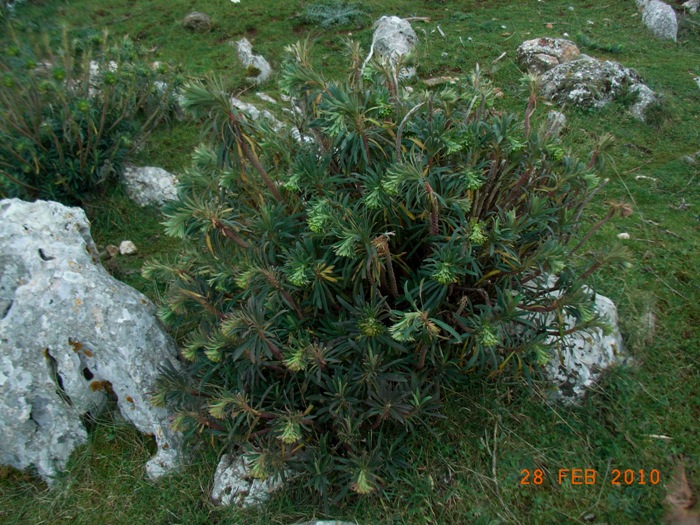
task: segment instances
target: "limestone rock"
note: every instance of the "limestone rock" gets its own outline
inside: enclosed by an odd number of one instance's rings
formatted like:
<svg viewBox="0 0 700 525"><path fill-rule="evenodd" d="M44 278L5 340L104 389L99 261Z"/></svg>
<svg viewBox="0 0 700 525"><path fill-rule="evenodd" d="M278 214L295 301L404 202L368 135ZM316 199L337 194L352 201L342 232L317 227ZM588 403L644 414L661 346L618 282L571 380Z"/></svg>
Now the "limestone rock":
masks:
<svg viewBox="0 0 700 525"><path fill-rule="evenodd" d="M169 428L167 410L152 406L149 398L161 365L177 366L175 344L155 317L155 307L145 296L110 276L99 262L99 256L89 232L89 224L82 209L44 201L29 203L16 199L0 200L0 423L4 436L0 444L0 463L23 469L33 466L48 483L63 469L72 451L88 439L81 417L87 413L98 411L109 393L117 397L120 414L143 432L155 435L159 451L147 464L147 474L155 478L177 467L181 461L180 436Z"/></svg>
<svg viewBox="0 0 700 525"><path fill-rule="evenodd" d="M394 16L382 16L375 24L369 59L375 53L384 59L394 64L402 57L410 53L417 44L418 40L417 36L411 25L407 20ZM415 68L411 67L409 68L402 68L399 74L399 79L406 79L416 75Z"/></svg>
<svg viewBox="0 0 700 525"><path fill-rule="evenodd" d="M253 104L248 103L231 96L230 101L233 106L244 113L253 121L259 121L262 119L266 121L273 129L278 130L285 126L285 125L268 110L260 110Z"/></svg>
<svg viewBox="0 0 700 525"><path fill-rule="evenodd" d="M246 507L264 503L269 497L271 493L280 488L284 484L280 478L270 478L263 480L253 478L250 474L250 465L244 456L236 457L230 454L225 454L221 459L216 470L210 497L212 502L217 505L228 506L233 504L239 507Z"/></svg>
<svg viewBox="0 0 700 525"><path fill-rule="evenodd" d="M547 373L551 381L556 385L559 396L563 401L574 401L582 397L585 393L598 379L601 372L615 364L623 362L625 357L615 304L605 296L596 293L595 302L595 311L607 318L612 331L607 336L600 330L595 330L593 334L578 333L570 336L567 342L572 351L561 352L561 356L556 356L547 366ZM567 326L574 326L574 319L568 319Z"/></svg>
<svg viewBox="0 0 700 525"><path fill-rule="evenodd" d="M659 0L649 0L643 6L642 21L655 37L662 39L676 41L677 37L678 25L677 18L674 9L669 5Z"/></svg>
<svg viewBox="0 0 700 525"><path fill-rule="evenodd" d="M119 253L122 255L131 255L137 253L137 248L133 242L129 240L125 240L120 243L119 248Z"/></svg>
<svg viewBox="0 0 700 525"><path fill-rule="evenodd" d="M646 85L640 83L632 85L631 91L637 94L637 100L629 109L630 113L636 118L641 121L646 121L646 111L649 106L658 101L656 94Z"/></svg>
<svg viewBox="0 0 700 525"><path fill-rule="evenodd" d="M565 114L561 112L553 110L548 112L547 117L547 126L546 131L549 136L559 137L566 125L567 120Z"/></svg>
<svg viewBox="0 0 700 525"><path fill-rule="evenodd" d="M419 40L411 25L407 20L394 16L382 16L376 23L372 43L375 52L384 57L393 58L405 55L411 52Z"/></svg>
<svg viewBox="0 0 700 525"><path fill-rule="evenodd" d="M271 104L277 104L277 101L272 97L263 92L258 92L257 91L256 96L265 102L267 102Z"/></svg>
<svg viewBox="0 0 700 525"><path fill-rule="evenodd" d="M272 71L271 66L265 58L259 55L254 55L252 49L252 44L245 38L244 38L235 43L239 60L249 70L251 74L247 75L247 79L254 84L258 85L264 83L271 77Z"/></svg>
<svg viewBox="0 0 700 525"><path fill-rule="evenodd" d="M177 199L177 186L178 180L176 176L159 167L128 167L124 170L123 179L126 191L129 197L140 206L154 205L161 206L166 202Z"/></svg>
<svg viewBox="0 0 700 525"><path fill-rule="evenodd" d="M105 248L105 252L108 258L112 258L119 254L119 249L117 246L113 245L107 245Z"/></svg>
<svg viewBox="0 0 700 525"><path fill-rule="evenodd" d="M683 7L688 10L689 13L694 14L698 11L698 9L700 6L700 0L688 0L682 4L682 8Z"/></svg>
<svg viewBox="0 0 700 525"><path fill-rule="evenodd" d="M445 76L438 77L434 77L422 80L429 87L434 87L445 84L455 84L459 79L455 77Z"/></svg>
<svg viewBox="0 0 700 525"><path fill-rule="evenodd" d="M644 85L640 77L634 70L626 68L616 62L596 60L583 54L579 59L561 64L543 74L541 78L540 91L542 96L550 100L584 109L597 108L603 107L628 91L636 91L639 96L637 102L631 109L633 115L643 120L644 113L648 105L657 100L651 89Z"/></svg>
<svg viewBox="0 0 700 525"><path fill-rule="evenodd" d="M198 12L191 12L183 19L182 24L186 29L196 32L204 33L210 31L212 27L212 23L210 17L204 13Z"/></svg>
<svg viewBox="0 0 700 525"><path fill-rule="evenodd" d="M580 52L577 46L572 42L566 39L552 38L545 37L526 41L519 46L516 53L519 62L529 70L540 74L553 68L560 64L574 60L580 56Z"/></svg>

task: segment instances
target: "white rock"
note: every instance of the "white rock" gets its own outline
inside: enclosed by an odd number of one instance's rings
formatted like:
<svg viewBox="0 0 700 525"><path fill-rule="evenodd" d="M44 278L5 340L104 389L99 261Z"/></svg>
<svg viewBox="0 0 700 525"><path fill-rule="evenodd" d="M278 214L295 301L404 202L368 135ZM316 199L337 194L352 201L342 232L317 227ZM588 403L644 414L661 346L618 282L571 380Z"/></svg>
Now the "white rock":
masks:
<svg viewBox="0 0 700 525"><path fill-rule="evenodd" d="M593 305L595 311L599 314L609 323L610 329L609 335L605 335L602 330L596 329L589 333L578 332L564 337L565 347L556 352L545 367L546 375L556 388L556 397L564 402L574 402L582 397L585 393L598 379L603 371L616 364L625 362L626 356L621 335L618 324L617 310L613 302L606 297L596 293ZM563 328L566 330L575 326L575 319L567 317ZM553 336L548 343L552 344L555 340Z"/></svg>
<svg viewBox="0 0 700 525"><path fill-rule="evenodd" d="M256 95L259 98L264 101L272 104L276 104L277 102L275 99L263 92L257 92Z"/></svg>
<svg viewBox="0 0 700 525"><path fill-rule="evenodd" d="M264 83L271 77L272 73L271 66L265 58L259 55L254 55L252 49L252 44L245 38L244 38L235 43L237 50L238 57L245 68L255 68L260 72L256 75L247 77L249 81L257 85Z"/></svg>
<svg viewBox="0 0 700 525"><path fill-rule="evenodd" d="M549 136L559 137L566 125L567 120L565 114L561 112L553 110L548 112L547 117L547 126L546 131Z"/></svg>
<svg viewBox="0 0 700 525"><path fill-rule="evenodd" d="M120 243L119 248L119 253L122 255L129 255L137 253L137 248L133 242L129 240L125 240Z"/></svg>
<svg viewBox="0 0 700 525"><path fill-rule="evenodd" d="M217 467L214 477L214 481L210 497L212 502L217 505L228 506L233 504L239 507L247 507L264 503L269 497L271 493L283 486L282 480L278 478L269 478L265 481L250 477L250 464L243 456L236 457L230 454L225 454L221 459Z"/></svg>
<svg viewBox="0 0 700 525"><path fill-rule="evenodd" d="M175 344L155 317L155 307L145 296L110 276L101 265L83 210L45 201L30 203L11 199L0 201L0 427L4 430L0 448L0 463L23 469L33 466L47 482L64 468L71 452L88 439L81 417L88 412L97 411L106 399L104 391L114 391L121 415L144 433L155 435L159 452L147 463L147 473L155 478L178 467L182 458L180 435L169 428L167 411L153 406L149 398L161 365L177 366Z"/></svg>
<svg viewBox="0 0 700 525"><path fill-rule="evenodd" d="M629 240L631 237L629 233L625 232L620 232L622 233L617 234L617 238L621 240Z"/></svg>
<svg viewBox="0 0 700 525"><path fill-rule="evenodd" d="M382 16L375 24L375 30L373 36L372 44L375 52L384 57L392 59L410 53L414 48L418 41L417 36L411 25L407 20L394 16Z"/></svg>
<svg viewBox="0 0 700 525"><path fill-rule="evenodd" d="M410 53L414 48L418 41L417 36L411 25L407 20L394 16L382 16L375 24L369 59L374 53L393 64L396 64L400 58ZM403 68L398 75L401 80L410 78L415 75L415 68Z"/></svg>
<svg viewBox="0 0 700 525"><path fill-rule="evenodd" d="M256 121L263 119L267 121L273 129L278 130L284 127L284 124L278 119L268 110L260 110L254 105L240 100L231 96L230 101L232 105L247 115L251 120Z"/></svg>
<svg viewBox="0 0 700 525"><path fill-rule="evenodd" d="M636 118L641 121L646 121L646 109L652 104L658 101L656 94L646 85L639 83L632 86L630 90L637 93L637 100L629 109L630 113Z"/></svg>
<svg viewBox="0 0 700 525"><path fill-rule="evenodd" d="M124 170L123 179L126 191L130 198L140 206L154 205L161 206L166 202L177 199L177 188L178 180L176 176L159 167L128 167Z"/></svg>
<svg viewBox="0 0 700 525"><path fill-rule="evenodd" d="M88 65L89 69L88 84L88 93L91 98L100 94L102 85L102 79L104 72L116 72L118 69L118 65L116 61L110 61L106 64L93 60L91 60ZM81 84L77 83L76 88L82 89Z"/></svg>
<svg viewBox="0 0 700 525"><path fill-rule="evenodd" d="M682 4L682 8L683 7L689 11L689 13L693 14L697 12L699 7L700 7L700 0L688 0Z"/></svg>
<svg viewBox="0 0 700 525"><path fill-rule="evenodd" d="M643 6L642 21L652 33L657 38L676 41L678 28L677 18L674 9L669 5L659 0L650 0Z"/></svg>

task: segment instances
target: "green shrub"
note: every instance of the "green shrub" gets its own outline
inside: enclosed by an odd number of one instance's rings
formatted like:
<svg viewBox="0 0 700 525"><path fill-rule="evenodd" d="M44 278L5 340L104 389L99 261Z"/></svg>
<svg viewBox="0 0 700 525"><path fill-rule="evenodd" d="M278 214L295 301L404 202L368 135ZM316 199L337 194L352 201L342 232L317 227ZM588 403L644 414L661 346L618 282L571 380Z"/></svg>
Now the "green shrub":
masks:
<svg viewBox="0 0 700 525"><path fill-rule="evenodd" d="M312 3L306 6L301 15L301 19L304 23L318 26L325 29L334 25L358 24L365 16L365 11L360 3L352 3L340 0L323 0Z"/></svg>
<svg viewBox="0 0 700 525"><path fill-rule="evenodd" d="M503 374L532 376L555 348L566 349L568 334L601 326L580 281L616 254L599 254L578 273L573 254L590 236L572 242L584 206L600 183L589 166L572 157L548 134L531 132L529 122L534 105L529 103L525 122L494 110L495 91L477 72L459 87L409 94L394 82L398 73L378 64L360 72L360 53L356 52L348 83L328 82L310 66L306 45L296 44L282 72L281 88L296 99L301 111L293 117L291 134L268 129L236 110L216 80L185 86L186 107L203 122L213 146L197 148L192 168L182 180L180 198L166 210L166 233L184 240L189 248L176 260L149 263L144 275L172 282L160 317L178 331L188 369L184 377L168 370L162 375L155 401L177 410L174 426L192 436L204 435L219 447L242 446L252 459L252 476L264 478L290 467L324 497L375 493L404 467L400 441L405 432L431 433L445 389ZM563 315L574 316L577 326L568 330ZM559 276L547 285L546 274Z"/></svg>
<svg viewBox="0 0 700 525"><path fill-rule="evenodd" d="M22 46L17 39L3 50L0 65L2 87L0 94L0 194L31 199L44 198L77 204L90 192L103 189L122 169L125 161L146 136L173 109L172 82L166 84L164 68L153 70L145 60L145 54L128 39L111 46L106 35L93 34L83 38L70 39L66 32L58 43L50 42L48 34L36 47Z"/></svg>

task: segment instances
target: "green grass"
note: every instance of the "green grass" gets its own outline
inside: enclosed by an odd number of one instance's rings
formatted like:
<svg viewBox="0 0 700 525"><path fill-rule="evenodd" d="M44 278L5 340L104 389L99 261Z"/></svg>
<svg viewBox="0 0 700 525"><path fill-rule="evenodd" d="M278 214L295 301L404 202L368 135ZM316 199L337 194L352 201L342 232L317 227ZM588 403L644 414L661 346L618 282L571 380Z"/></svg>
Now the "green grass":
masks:
<svg viewBox="0 0 700 525"><path fill-rule="evenodd" d="M430 22L412 22L420 41L416 55L419 77L467 75L477 63L503 92L502 106L508 111L525 111L525 96L518 85L522 72L514 61L516 47L525 39L566 34L582 43L582 52L635 68L664 101L650 124L638 123L620 103L590 113L565 108L568 121L565 143L577 152L587 152L601 135L609 132L616 138L606 157L608 185L592 205L587 221L594 222L606 212L608 202L627 201L635 208L632 217L614 219L590 240L590 250L618 242L617 233L628 232L631 267L625 274L602 270L591 284L618 304L623 334L635 364L609 373L579 407L552 406L538 387L531 390L518 382L494 384L476 379L472 389L447 396L446 417L435 429L436 435L413 435L409 455L417 470L387 485L384 497L352 499L331 509L332 518L354 519L359 523L415 524L426 523L588 523L583 516L594 515L592 523L625 524L660 523L666 484L676 456L685 455L690 484L700 489L700 394L700 279L697 274L700 249L700 165L687 165L679 159L700 149L700 90L692 79L700 74L700 14L681 21L678 44L656 41L644 30L632 0L610 3L521 0L472 1L376 0L362 2L368 15L363 25L331 26L327 30L305 24L300 16L308 2L268 0L261 2L150 0L129 3L112 0L43 1L18 9L25 32L65 22L72 30L108 28L115 35L128 34L153 50L153 59L172 63L187 77L198 78L210 72L222 75L235 93L256 103L229 41L246 36L278 71L284 46L311 35L317 42L315 57L327 77L338 77L344 70L340 37L351 34L368 50L372 33L371 22L383 14L430 17ZM122 424L107 420L96 424L87 447L75 452L68 474L51 490L27 475L4 470L0 478L0 520L4 523L108 523L113 524L292 523L323 516L318 499L293 483L263 508L246 511L213 508L206 500L217 458L207 452L183 473L153 484L145 480L143 466L154 444ZM130 238L141 249L138 256L108 261L105 266L119 278L155 297L156 290L141 279L139 270L145 258L177 249L177 244L163 235L157 210L136 208L118 191L87 206L97 244L104 245ZM137 160L175 171L183 169L199 134L192 123L179 123L154 135ZM614 486L609 483L614 469L660 469L663 481L657 486ZM600 479L595 486L558 485L558 469L596 468ZM216 27L207 34L189 33L179 21L194 9L210 14ZM546 472L543 486L520 486L521 470L539 468ZM544 119L549 106L540 101L536 118ZM261 89L275 97L279 93L273 82Z"/></svg>

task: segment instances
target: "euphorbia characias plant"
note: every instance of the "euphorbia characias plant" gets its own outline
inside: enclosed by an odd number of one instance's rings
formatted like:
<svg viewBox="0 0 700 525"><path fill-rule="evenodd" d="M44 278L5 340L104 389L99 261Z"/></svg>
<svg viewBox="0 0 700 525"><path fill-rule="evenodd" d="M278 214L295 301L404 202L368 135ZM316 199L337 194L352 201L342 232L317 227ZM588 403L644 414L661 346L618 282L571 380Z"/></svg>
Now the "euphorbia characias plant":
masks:
<svg viewBox="0 0 700 525"><path fill-rule="evenodd" d="M184 239L187 247L176 260L150 263L144 273L170 282L160 313L181 338L187 374L164 371L156 400L177 410L176 426L193 436L207 435L220 447L241 447L250 457L256 478L292 471L324 497L377 493L399 467L408 468L401 457L401 437L411 431L429 432L440 410L443 389L499 374L533 374L557 347L565 350L569 334L602 326L582 285L571 249L578 244L581 210L601 182L591 166L572 157L548 131L525 128L521 119L494 111L495 92L477 70L461 84L434 91L405 91L391 65L374 62L362 71L358 52L352 53L348 81L328 81L312 67L307 43L293 45L281 73L281 86L299 109L289 115L289 132L278 132L236 110L219 81L193 82L184 91L187 109L202 122L208 142L195 151L192 167L182 179L179 199L167 208L166 233ZM595 255L595 265L621 256L615 252ZM566 315L576 319L574 328L563 326Z"/></svg>

